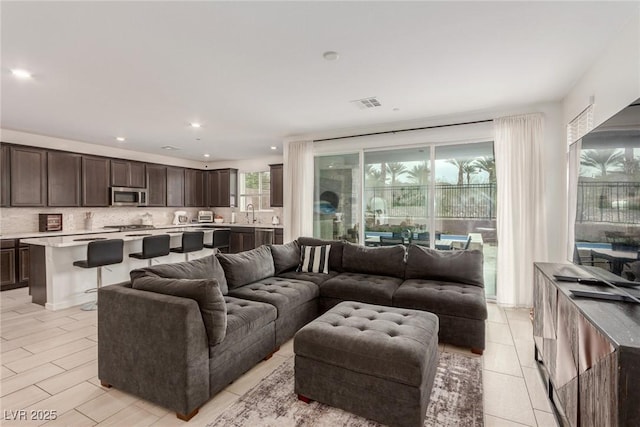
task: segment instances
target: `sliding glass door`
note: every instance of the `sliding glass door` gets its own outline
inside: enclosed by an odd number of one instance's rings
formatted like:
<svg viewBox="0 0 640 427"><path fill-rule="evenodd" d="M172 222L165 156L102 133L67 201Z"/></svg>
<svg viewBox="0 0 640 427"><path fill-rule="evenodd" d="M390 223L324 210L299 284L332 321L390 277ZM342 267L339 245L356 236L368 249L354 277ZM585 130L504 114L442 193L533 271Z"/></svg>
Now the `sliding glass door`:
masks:
<svg viewBox="0 0 640 427"><path fill-rule="evenodd" d="M409 148L369 150L341 155L316 156L315 163L314 236L326 239L343 239L372 246L412 243L441 250L476 249L483 251L485 263L485 288L487 297L495 297L497 241L496 234L496 185L493 141L454 145L428 145Z"/></svg>

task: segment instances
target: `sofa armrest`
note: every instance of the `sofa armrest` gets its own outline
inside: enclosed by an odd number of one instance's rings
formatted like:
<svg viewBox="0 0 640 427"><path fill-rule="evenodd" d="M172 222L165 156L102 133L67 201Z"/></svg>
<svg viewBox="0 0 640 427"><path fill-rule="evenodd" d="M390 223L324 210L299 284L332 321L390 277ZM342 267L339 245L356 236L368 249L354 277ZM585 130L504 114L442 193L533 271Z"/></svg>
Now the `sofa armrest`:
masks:
<svg viewBox="0 0 640 427"><path fill-rule="evenodd" d="M99 378L102 382L155 403L184 415L191 413L209 399L209 353L207 335L198 305L195 300L133 289L126 285L119 284L104 287L99 290L98 331L98 350Z"/></svg>

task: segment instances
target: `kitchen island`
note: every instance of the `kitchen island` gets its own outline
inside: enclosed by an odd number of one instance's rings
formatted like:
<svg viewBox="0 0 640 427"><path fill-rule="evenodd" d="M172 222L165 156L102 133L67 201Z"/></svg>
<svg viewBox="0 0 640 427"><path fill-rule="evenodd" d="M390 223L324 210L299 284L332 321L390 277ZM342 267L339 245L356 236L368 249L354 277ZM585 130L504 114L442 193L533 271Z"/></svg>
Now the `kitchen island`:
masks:
<svg viewBox="0 0 640 427"><path fill-rule="evenodd" d="M29 284L33 302L44 306L50 310L59 310L95 300L95 294L84 292L96 286L96 269L86 269L73 266L74 261L86 259L88 243L93 240L122 239L124 242L122 263L103 267L103 286L129 280L129 272L133 269L147 267L148 261L129 257L130 253L142 252L142 239L148 235L169 234L171 247L181 247L182 231L204 231L204 243L211 243L214 229L221 228L243 231L250 229L257 230L283 228L265 224L193 224L157 226L152 229L120 231L107 230L103 232L98 230L84 231L79 234L51 235L44 237L22 238L21 242L29 245L30 257L30 279ZM171 253L169 255L153 259L153 264L170 263L185 261L185 254ZM200 251L189 253L189 259L196 259L213 254L215 250L206 248Z"/></svg>

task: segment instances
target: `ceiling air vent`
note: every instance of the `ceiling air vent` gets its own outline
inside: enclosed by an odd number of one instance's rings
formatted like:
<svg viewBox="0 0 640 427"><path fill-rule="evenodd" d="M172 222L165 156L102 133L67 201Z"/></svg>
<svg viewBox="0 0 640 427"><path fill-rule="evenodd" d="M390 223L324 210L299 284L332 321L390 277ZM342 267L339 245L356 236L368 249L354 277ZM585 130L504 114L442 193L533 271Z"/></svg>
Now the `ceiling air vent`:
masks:
<svg viewBox="0 0 640 427"><path fill-rule="evenodd" d="M165 150L179 150L179 148L174 146L169 145L165 145L165 146L160 147Z"/></svg>
<svg viewBox="0 0 640 427"><path fill-rule="evenodd" d="M360 109L368 109L372 108L379 107L381 106L381 102L375 97L368 97L370 98L365 98L357 100L351 101L350 102Z"/></svg>

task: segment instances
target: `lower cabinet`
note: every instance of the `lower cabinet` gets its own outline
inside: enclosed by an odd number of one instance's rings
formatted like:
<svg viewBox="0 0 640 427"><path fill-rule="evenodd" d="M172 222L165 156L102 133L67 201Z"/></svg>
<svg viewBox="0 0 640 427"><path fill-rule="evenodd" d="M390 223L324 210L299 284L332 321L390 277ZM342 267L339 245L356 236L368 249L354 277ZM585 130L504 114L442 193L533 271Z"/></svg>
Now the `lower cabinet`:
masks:
<svg viewBox="0 0 640 427"><path fill-rule="evenodd" d="M274 229L274 239L273 243L276 244L282 244L284 243L283 234L283 229L281 228L278 228Z"/></svg>
<svg viewBox="0 0 640 427"><path fill-rule="evenodd" d="M1 240L0 259L0 290L6 290L28 286L29 282L29 267L30 261L28 245L20 244L19 240L15 239L6 239Z"/></svg>
<svg viewBox="0 0 640 427"><path fill-rule="evenodd" d="M232 228L230 233L229 248L229 253L236 253L253 249L255 248L254 228Z"/></svg>

